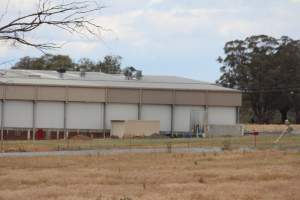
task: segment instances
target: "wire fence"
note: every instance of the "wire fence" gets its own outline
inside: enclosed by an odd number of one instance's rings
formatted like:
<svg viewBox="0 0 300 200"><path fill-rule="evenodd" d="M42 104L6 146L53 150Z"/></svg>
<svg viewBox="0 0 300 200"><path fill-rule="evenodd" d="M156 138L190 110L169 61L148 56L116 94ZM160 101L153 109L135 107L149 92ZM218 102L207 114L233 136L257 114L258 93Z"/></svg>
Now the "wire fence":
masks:
<svg viewBox="0 0 300 200"><path fill-rule="evenodd" d="M103 139L70 139L48 140L38 140L34 141L30 140L23 140L11 141L1 140L1 152L20 152L51 151L74 150L112 149L145 148L166 148L169 153L175 148L219 148L223 150L250 149L262 150L267 149L290 150L300 150L300 135L288 134L283 135L277 134L262 134L258 135L250 135L234 137L226 136L228 137L198 138L138 138L116 139L109 138Z"/></svg>

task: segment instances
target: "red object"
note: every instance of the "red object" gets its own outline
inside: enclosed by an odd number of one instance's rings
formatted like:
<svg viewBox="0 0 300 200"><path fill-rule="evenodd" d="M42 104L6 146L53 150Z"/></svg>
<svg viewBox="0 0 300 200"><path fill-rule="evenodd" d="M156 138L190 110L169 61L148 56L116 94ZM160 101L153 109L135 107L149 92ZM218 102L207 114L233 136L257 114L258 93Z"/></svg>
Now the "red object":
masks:
<svg viewBox="0 0 300 200"><path fill-rule="evenodd" d="M257 139L256 138L259 134L259 132L257 131L253 131L252 135L254 136L254 145L256 148Z"/></svg>
<svg viewBox="0 0 300 200"><path fill-rule="evenodd" d="M41 140L45 139L45 133L42 129L38 129L36 132L35 137L36 140Z"/></svg>
<svg viewBox="0 0 300 200"><path fill-rule="evenodd" d="M252 133L252 134L256 136L259 135L259 132L255 131Z"/></svg>

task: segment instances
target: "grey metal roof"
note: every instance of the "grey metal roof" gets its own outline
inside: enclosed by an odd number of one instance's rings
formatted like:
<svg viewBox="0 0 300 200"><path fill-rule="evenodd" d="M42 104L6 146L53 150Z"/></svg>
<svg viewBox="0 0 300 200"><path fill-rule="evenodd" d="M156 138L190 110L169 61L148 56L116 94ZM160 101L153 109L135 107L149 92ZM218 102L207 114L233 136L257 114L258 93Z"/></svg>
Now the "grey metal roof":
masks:
<svg viewBox="0 0 300 200"><path fill-rule="evenodd" d="M85 76L83 77L80 76L80 72L68 71L64 74L62 79L59 74L59 73L55 71L35 70L8 70L2 69L0 72L0 83L4 84L33 85L40 85L63 86L74 86L97 87L106 87L129 88L169 89L196 90L230 91L234 92L238 92L238 90L231 89L222 87L215 84L210 83L186 78L182 77L172 76L162 76L144 75L141 80L127 80L124 75L118 74L114 75L101 73L102 72L86 72Z"/></svg>

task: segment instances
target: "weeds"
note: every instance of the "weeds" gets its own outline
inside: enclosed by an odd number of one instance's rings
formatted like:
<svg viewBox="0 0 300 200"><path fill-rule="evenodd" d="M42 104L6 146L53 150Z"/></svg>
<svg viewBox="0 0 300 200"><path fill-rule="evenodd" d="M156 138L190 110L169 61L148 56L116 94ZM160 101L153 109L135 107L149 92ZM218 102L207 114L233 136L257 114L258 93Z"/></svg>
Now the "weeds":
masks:
<svg viewBox="0 0 300 200"><path fill-rule="evenodd" d="M231 140L227 139L228 140L224 140L222 143L222 149L225 150L231 150Z"/></svg>
<svg viewBox="0 0 300 200"><path fill-rule="evenodd" d="M172 153L172 143L170 142L168 143L167 144L167 153Z"/></svg>

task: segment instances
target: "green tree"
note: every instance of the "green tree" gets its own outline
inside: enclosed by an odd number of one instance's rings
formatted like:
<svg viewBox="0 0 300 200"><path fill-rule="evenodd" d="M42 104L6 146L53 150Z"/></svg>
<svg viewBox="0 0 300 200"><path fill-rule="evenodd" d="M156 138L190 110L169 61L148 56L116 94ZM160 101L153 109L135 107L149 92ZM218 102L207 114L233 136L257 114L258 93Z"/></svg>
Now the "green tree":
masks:
<svg viewBox="0 0 300 200"><path fill-rule="evenodd" d="M224 48L225 58L218 57L218 61L222 64L221 70L222 74L218 82L220 84L227 87L240 89L245 92L246 97L250 102L251 107L258 123L268 123L272 118L273 113L275 109L274 101L274 93L268 91L274 84L274 74L276 74L276 68L274 68L273 61L274 55L278 46L278 43L276 39L265 35L250 36L244 40L235 40L226 43Z"/></svg>
<svg viewBox="0 0 300 200"><path fill-rule="evenodd" d="M14 69L31 69L32 67L33 59L28 56L22 58L11 68Z"/></svg>
<svg viewBox="0 0 300 200"><path fill-rule="evenodd" d="M96 64L90 59L88 58L81 58L78 63L77 65L76 63L75 71L100 71L97 68Z"/></svg>
<svg viewBox="0 0 300 200"><path fill-rule="evenodd" d="M20 61L15 64L12 68L15 69L23 69L42 70L56 70L60 68L63 68L67 70L74 70L75 65L70 57L66 55L56 55L46 54L38 58L36 58L24 57L20 59Z"/></svg>
<svg viewBox="0 0 300 200"><path fill-rule="evenodd" d="M296 113L296 122L300 123L300 74L300 42L285 36L278 39L264 35L250 36L244 40L238 40L227 42L224 49L226 57L217 59L222 65L221 70L222 74L218 82L224 86L239 89L244 91L243 105L250 105L251 108L258 122L263 123L270 122L277 109L281 114L281 121L284 122L287 118L287 113L293 109Z"/></svg>
<svg viewBox="0 0 300 200"><path fill-rule="evenodd" d="M276 84L279 91L278 99L276 97L277 106L281 114L282 122L287 118L287 114L289 110L295 111L296 115L296 122L300 124L300 93L299 89L300 85L300 40L294 40L286 36L284 36L279 39L280 45L276 54L276 63L278 67L277 84Z"/></svg>
<svg viewBox="0 0 300 200"><path fill-rule="evenodd" d="M103 61L99 61L96 65L92 60L88 58L81 58L78 63L74 63L71 58L67 55L60 55L44 54L43 56L36 58L32 58L27 56L20 59L11 69L20 69L43 70L56 70L62 68L69 71L81 71L81 70L89 72L99 72L111 74L119 74L122 72L121 65L122 56L108 55L104 57Z"/></svg>
<svg viewBox="0 0 300 200"><path fill-rule="evenodd" d="M97 65L97 71L99 70L101 72L111 74L120 74L122 70L121 69L121 63L122 57L120 56L110 55L106 55L108 56L105 56L103 61L100 61Z"/></svg>

